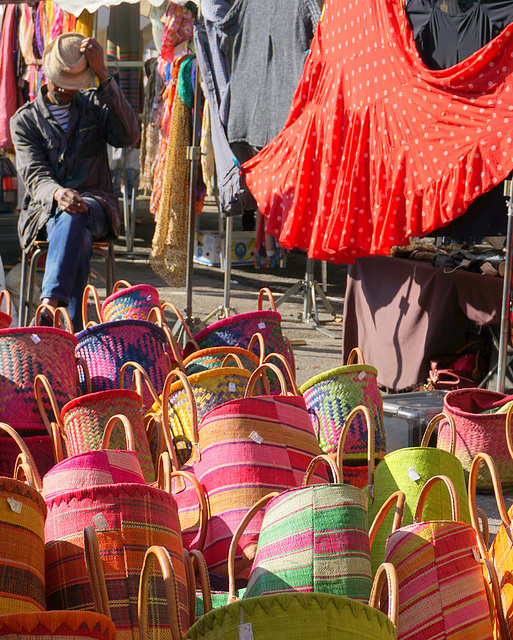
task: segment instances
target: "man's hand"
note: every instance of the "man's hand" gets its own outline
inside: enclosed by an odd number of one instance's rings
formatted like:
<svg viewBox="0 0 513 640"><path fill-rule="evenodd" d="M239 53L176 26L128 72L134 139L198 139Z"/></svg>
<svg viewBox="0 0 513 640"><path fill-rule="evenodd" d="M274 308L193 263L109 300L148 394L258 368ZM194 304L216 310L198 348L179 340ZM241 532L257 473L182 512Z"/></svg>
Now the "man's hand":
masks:
<svg viewBox="0 0 513 640"><path fill-rule="evenodd" d="M85 54L90 68L97 77L100 82L110 77L105 65L103 49L96 39L90 37L83 40L80 47L80 51Z"/></svg>
<svg viewBox="0 0 513 640"><path fill-rule="evenodd" d="M87 210L87 205L85 201L76 190L61 187L56 190L54 194L54 199L61 210L71 214L75 214Z"/></svg>

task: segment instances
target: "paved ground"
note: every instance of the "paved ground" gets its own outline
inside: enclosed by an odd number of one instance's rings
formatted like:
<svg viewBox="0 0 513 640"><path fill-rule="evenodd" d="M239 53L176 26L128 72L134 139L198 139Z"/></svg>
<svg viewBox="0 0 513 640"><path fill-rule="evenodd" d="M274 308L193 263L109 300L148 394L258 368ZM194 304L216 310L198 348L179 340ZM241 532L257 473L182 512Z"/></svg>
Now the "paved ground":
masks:
<svg viewBox="0 0 513 640"><path fill-rule="evenodd" d="M305 322L299 318L304 308L304 295L302 290L279 306L284 332L293 342L297 368L297 383L301 385L315 375L342 365L340 320L342 316L346 275L347 271L345 265L327 265L327 297L333 308L336 318L326 311L321 299L317 296L320 326ZM148 261L155 224L148 210L148 198L139 198L136 213L134 252L128 255L123 235L116 246L117 277L128 280L131 284L148 283L158 287L162 301L172 301L182 312L186 308L186 288L171 288L152 271ZM233 314L256 310L258 293L262 286L270 287L277 299L305 277L306 259L302 252L293 252L288 256L286 268L256 269L252 265L232 267L230 301ZM195 265L193 276L192 317L197 324L216 320L216 311L224 304L224 271L220 268ZM478 501L490 518L490 528L493 536L500 524L494 496L479 494ZM219 230L218 216L215 207L210 204L200 216L200 231ZM505 496L507 508L513 503L513 491L508 491ZM320 264L315 264L315 277L320 283L322 279ZM234 223L234 230L241 229L238 218ZM99 264L98 271L101 275L102 268Z"/></svg>

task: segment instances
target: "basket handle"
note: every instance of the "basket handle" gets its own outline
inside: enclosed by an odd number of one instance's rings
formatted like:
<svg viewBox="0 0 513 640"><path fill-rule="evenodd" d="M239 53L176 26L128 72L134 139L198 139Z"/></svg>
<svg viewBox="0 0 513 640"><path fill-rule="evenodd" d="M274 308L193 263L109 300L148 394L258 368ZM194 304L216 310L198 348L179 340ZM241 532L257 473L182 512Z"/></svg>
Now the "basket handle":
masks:
<svg viewBox="0 0 513 640"><path fill-rule="evenodd" d="M42 483L40 475L31 453L20 435L9 425L3 422L0 422L0 430L5 432L13 438L18 446L23 457L23 463L29 470L31 481L37 491L42 492Z"/></svg>
<svg viewBox="0 0 513 640"><path fill-rule="evenodd" d="M192 445L191 461L197 461L201 460L201 454L199 446L198 414L196 400L190 383L185 373L179 370L173 370L167 375L164 385L161 396L162 424L165 440L169 451L174 447L171 431L169 413L169 395L172 382L175 378L179 378L187 395L192 427L192 434L193 438Z"/></svg>
<svg viewBox="0 0 513 640"><path fill-rule="evenodd" d="M86 360L82 357L76 357L77 375L77 392L80 396L81 392L81 388L79 372L79 367L81 367L83 372L85 387L85 393L92 393L92 384L89 369Z"/></svg>
<svg viewBox="0 0 513 640"><path fill-rule="evenodd" d="M132 425L129 419L125 415L117 414L108 419L102 439L101 449L109 449L109 443L113 429L117 422L121 422L123 426L125 434L127 451L137 453L135 438Z"/></svg>
<svg viewBox="0 0 513 640"><path fill-rule="evenodd" d="M279 353L274 352L267 355L264 359L263 364L270 362L272 359L276 359L282 364L284 368L287 373L292 391L292 395L297 396L301 395L297 386L295 373L292 368L289 362L283 355Z"/></svg>
<svg viewBox="0 0 513 640"><path fill-rule="evenodd" d="M253 397L254 388L257 380L261 377L264 387L264 391L266 395L270 395L267 376L263 376L267 369L274 371L277 376L280 383L281 391L281 395L287 395L288 391L286 381L282 371L274 364L268 362L261 365L255 369L250 378L247 385L244 398Z"/></svg>
<svg viewBox="0 0 513 640"><path fill-rule="evenodd" d="M483 580L487 588L487 598L491 596L491 602L489 598L490 615L492 626L494 623L494 619L496 619L500 629L500 638L504 640L511 640L511 632L509 626L500 591L500 587L497 573L492 563L486 558L480 558L480 565L487 570L489 578L488 583L483 572ZM490 595L488 590L492 590Z"/></svg>
<svg viewBox="0 0 513 640"><path fill-rule="evenodd" d="M259 354L260 364L262 364L264 360L265 356L265 343L263 335L259 332L255 332L251 338L248 345L247 350L254 354L253 349L256 343L258 343L259 349Z"/></svg>
<svg viewBox="0 0 513 640"><path fill-rule="evenodd" d="M112 620L105 578L103 566L96 531L93 525L89 525L84 528L83 535L85 561L93 598L94 607L96 612L106 616Z"/></svg>
<svg viewBox="0 0 513 640"><path fill-rule="evenodd" d="M5 313L7 313L7 315L11 316L12 308L12 299L10 293L5 289L4 289L0 291L0 309L2 305L5 301L6 310Z"/></svg>
<svg viewBox="0 0 513 640"><path fill-rule="evenodd" d="M132 286L128 281L124 280L118 280L114 285L112 291L113 294L118 292L120 288L129 288Z"/></svg>
<svg viewBox="0 0 513 640"><path fill-rule="evenodd" d="M201 551L203 550L208 529L208 525L210 517L210 513L209 504L204 489L195 476L189 472L178 469L171 472L170 480L181 478L188 480L193 487L198 497L199 515L199 533L197 542L195 546Z"/></svg>
<svg viewBox="0 0 513 640"><path fill-rule="evenodd" d="M164 312L166 308L171 309L176 316L178 321L181 325L189 339L198 350L199 346L195 340L190 328L187 324L185 320L182 315L178 309L173 303L169 302L165 302L161 304L162 311Z"/></svg>
<svg viewBox="0 0 513 640"><path fill-rule="evenodd" d="M234 361L236 367L243 369L245 368L240 358L237 354L233 353L228 353L224 358L221 364L221 368L229 367L230 366L234 366L229 364L228 363L230 359Z"/></svg>
<svg viewBox="0 0 513 640"><path fill-rule="evenodd" d="M449 451L452 455L455 455L456 445L456 436L457 436L455 423L453 417L450 415L442 412L432 418L425 430L420 447L428 447L430 439L435 427L444 419L448 420L451 432L451 435Z"/></svg>
<svg viewBox="0 0 513 640"><path fill-rule="evenodd" d="M314 472L319 464L323 461L330 469L334 478L332 484L341 484L341 475L340 470L337 466L335 457L325 454L321 454L312 458L305 472L302 483L303 486L308 485L312 479Z"/></svg>
<svg viewBox="0 0 513 640"><path fill-rule="evenodd" d="M28 460L23 453L19 453L16 459L14 469L13 478L20 481L25 483L37 490L37 480L33 474L33 470Z"/></svg>
<svg viewBox="0 0 513 640"><path fill-rule="evenodd" d="M237 528L234 534L230 544L228 556L228 567L229 589L228 603L234 602L238 600L238 598L235 593L235 555L238 544L243 533L249 523L258 512L273 498L279 495L279 492L271 492L258 500L248 511Z"/></svg>
<svg viewBox="0 0 513 640"><path fill-rule="evenodd" d="M369 601L369 605L375 608L379 609L379 603L385 584L387 584L388 592L388 616L392 623L397 627L399 610L399 589L397 573L395 567L392 563L382 563L379 567L375 575Z"/></svg>
<svg viewBox="0 0 513 640"><path fill-rule="evenodd" d="M290 358L290 364L292 371L296 372L297 369L296 366L295 356L291 341L285 334L283 334L283 338L287 346Z"/></svg>
<svg viewBox="0 0 513 640"><path fill-rule="evenodd" d="M195 576L198 575L203 598L204 608L204 613L207 613L212 610L211 586L206 561L202 552L196 549L193 549L188 552L188 559L190 572L192 577L191 588L191 598L190 607L191 617L194 616L195 610L195 601L193 606L192 598L195 594L196 588L196 581ZM193 619L190 624L194 623Z"/></svg>
<svg viewBox="0 0 513 640"><path fill-rule="evenodd" d="M163 576L165 588L170 631L172 640L182 640L182 635L179 622L179 601L176 578L170 554L163 546L152 545L146 551L140 576L138 598L138 608L139 634L140 640L148 640L148 595L149 583L153 568L154 562L157 559Z"/></svg>
<svg viewBox="0 0 513 640"><path fill-rule="evenodd" d="M263 301L264 295L267 295L270 305L271 311L277 311L277 309L273 294L269 288L264 287L259 292L257 309L262 312L263 308Z"/></svg>
<svg viewBox="0 0 513 640"><path fill-rule="evenodd" d="M155 306L150 311L147 317L147 321L155 324L164 331L167 340L172 349L173 355L178 367L182 370L184 370L183 356L177 340L171 331L165 320L161 307ZM170 364L170 371L172 368Z"/></svg>
<svg viewBox="0 0 513 640"><path fill-rule="evenodd" d="M506 423L505 427L506 431L506 439L509 452L511 457L513 458L513 440L511 432L511 424L513 409L513 403L508 409L506 416Z"/></svg>
<svg viewBox="0 0 513 640"><path fill-rule="evenodd" d="M390 533L392 533L402 526L406 497L404 492L398 490L389 496L389 497L383 504L376 515L369 530L369 539L370 547L371 549L379 529L383 524L391 508L395 504L396 506L391 531Z"/></svg>
<svg viewBox="0 0 513 640"><path fill-rule="evenodd" d="M479 467L481 462L485 462L489 470L491 476L493 488L500 517L507 531L510 538L512 537L511 520L505 506L500 478L493 460L487 453L477 453L474 457L469 473L468 484L468 491L471 523L477 535L477 541L482 558L488 558L488 552L484 538L479 525L479 520L476 501L477 478Z"/></svg>
<svg viewBox="0 0 513 640"><path fill-rule="evenodd" d="M98 322L102 323L102 317L101 306L98 292L95 286L91 284L87 284L85 288L83 293L82 300L82 318L84 329L92 325L96 323L92 321L88 321L88 306L89 294L91 294L93 298L93 302L97 316Z"/></svg>
<svg viewBox="0 0 513 640"><path fill-rule="evenodd" d="M48 378L43 374L37 374L34 380L34 389L37 405L45 426L48 433L53 436L53 432L52 423L49 419L44 404L42 394L42 388L46 393L56 420L56 423L61 433L66 432L60 416L60 410L54 393Z"/></svg>
<svg viewBox="0 0 513 640"><path fill-rule="evenodd" d="M449 492L451 503L452 521L459 521L460 517L459 499L453 481L448 476L442 475L438 475L430 478L423 486L418 499L414 515L413 522L418 523L422 521L423 510L429 493L433 486L439 482L444 482Z"/></svg>
<svg viewBox="0 0 513 640"><path fill-rule="evenodd" d="M37 307L34 320L35 326L40 326L41 313L45 310L49 312L53 319L53 326L62 330L67 331L72 334L74 334L73 324L67 310L63 307L57 307L55 308L50 305L42 303Z"/></svg>
<svg viewBox="0 0 513 640"><path fill-rule="evenodd" d="M368 476L369 497L373 501L374 495L373 485L374 481L375 445L374 430L372 427L372 418L369 409L363 405L358 405L351 410L341 431L337 448L336 455L337 465L339 469L343 468L344 445L350 426L358 413L362 413L367 426L368 438L367 456Z"/></svg>
<svg viewBox="0 0 513 640"><path fill-rule="evenodd" d="M359 347L356 347L352 348L348 356L346 365L350 365L354 364L354 361L356 357L358 361L357 364L365 364L364 356L362 351Z"/></svg>
<svg viewBox="0 0 513 640"><path fill-rule="evenodd" d="M132 388L139 394L142 399L143 395L143 380L146 385L155 403L161 404L161 399L157 393L146 371L139 363L131 361L126 361L120 369L119 380L120 389L124 389L124 381L126 376L126 372L129 367L133 367L132 380Z"/></svg>

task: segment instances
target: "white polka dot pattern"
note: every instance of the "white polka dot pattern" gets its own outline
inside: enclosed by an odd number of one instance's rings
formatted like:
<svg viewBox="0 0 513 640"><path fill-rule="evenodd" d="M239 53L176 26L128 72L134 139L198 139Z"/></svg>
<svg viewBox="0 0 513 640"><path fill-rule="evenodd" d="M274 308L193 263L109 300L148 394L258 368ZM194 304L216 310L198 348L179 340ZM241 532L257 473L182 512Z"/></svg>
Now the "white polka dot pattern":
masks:
<svg viewBox="0 0 513 640"><path fill-rule="evenodd" d="M319 24L284 130L267 146L244 166L246 181L261 211L268 217L267 230L285 246L305 249L312 258L348 263L358 256L388 253L391 246L405 243L408 237L421 236L450 222L465 211L473 199L492 188L513 170L513 27L508 27L494 40L458 65L438 72L427 69L418 55L404 11L397 0L326 0L323 19Z"/></svg>

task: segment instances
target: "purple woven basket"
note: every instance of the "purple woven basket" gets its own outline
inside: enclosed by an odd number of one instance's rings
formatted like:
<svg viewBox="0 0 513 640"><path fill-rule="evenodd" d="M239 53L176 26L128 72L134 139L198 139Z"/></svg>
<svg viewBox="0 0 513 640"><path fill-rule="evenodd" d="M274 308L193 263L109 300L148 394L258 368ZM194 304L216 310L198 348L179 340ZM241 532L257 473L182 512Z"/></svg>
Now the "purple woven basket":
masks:
<svg viewBox="0 0 513 640"><path fill-rule="evenodd" d="M165 332L153 323L139 320L122 320L113 322L97 324L77 334L78 343L76 349L77 355L85 360L89 371L93 392L120 389L120 372L124 362L135 362L145 369L153 386L158 394L162 390L169 367L165 349L167 342ZM154 402L149 392L143 399L143 409L148 409ZM124 387L131 387L131 368L127 368Z"/></svg>
<svg viewBox="0 0 513 640"><path fill-rule="evenodd" d="M120 289L105 299L101 308L101 316L104 323L108 322L128 319L143 320L147 320L148 315L152 308L160 305L159 293L155 287L145 284L141 284Z"/></svg>

